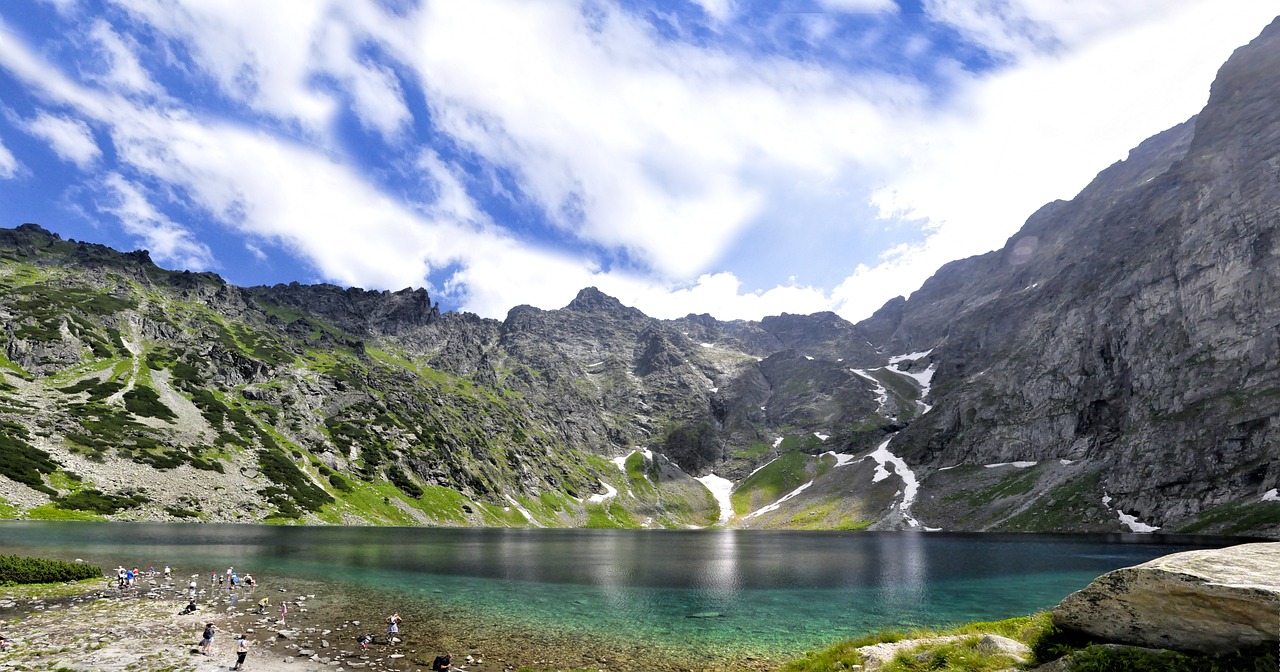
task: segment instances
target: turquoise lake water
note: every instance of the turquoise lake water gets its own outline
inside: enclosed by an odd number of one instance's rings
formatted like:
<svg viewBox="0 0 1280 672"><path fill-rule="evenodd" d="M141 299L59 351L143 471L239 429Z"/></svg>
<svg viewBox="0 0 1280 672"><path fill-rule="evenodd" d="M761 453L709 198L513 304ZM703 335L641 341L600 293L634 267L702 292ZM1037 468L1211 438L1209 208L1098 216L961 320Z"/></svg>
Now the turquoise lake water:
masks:
<svg viewBox="0 0 1280 672"><path fill-rule="evenodd" d="M744 656L787 657L876 630L1006 618L1049 608L1102 573L1173 552L1229 544L1212 538L1163 538L1146 535L1016 535L836 532L441 529L320 527L302 528L243 525L112 523L52 523L0 521L0 553L87 560L104 568L171 564L183 576L235 566L267 583L295 577L318 583L346 608L374 614L386 609L442 615L471 629L548 633L604 643L642 642L674 652L731 659Z"/></svg>

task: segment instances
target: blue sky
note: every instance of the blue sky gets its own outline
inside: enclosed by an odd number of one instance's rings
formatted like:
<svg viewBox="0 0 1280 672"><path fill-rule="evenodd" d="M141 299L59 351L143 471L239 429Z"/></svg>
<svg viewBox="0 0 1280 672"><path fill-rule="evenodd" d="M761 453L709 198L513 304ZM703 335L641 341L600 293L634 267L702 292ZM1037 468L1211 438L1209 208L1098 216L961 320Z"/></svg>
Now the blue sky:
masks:
<svg viewBox="0 0 1280 672"><path fill-rule="evenodd" d="M148 251L162 267L215 271L234 283L324 282L382 290L424 285L444 307L500 318L516 304L558 308L591 284L659 318L706 312L723 319L832 310L857 321L896 295L907 295L944 262L995 249L1042 203L1072 195L1139 141L1198 112L1219 64L1274 18L1267 2L1239 0L451 0L8 0L0 9L0 227L35 222L68 238Z"/></svg>

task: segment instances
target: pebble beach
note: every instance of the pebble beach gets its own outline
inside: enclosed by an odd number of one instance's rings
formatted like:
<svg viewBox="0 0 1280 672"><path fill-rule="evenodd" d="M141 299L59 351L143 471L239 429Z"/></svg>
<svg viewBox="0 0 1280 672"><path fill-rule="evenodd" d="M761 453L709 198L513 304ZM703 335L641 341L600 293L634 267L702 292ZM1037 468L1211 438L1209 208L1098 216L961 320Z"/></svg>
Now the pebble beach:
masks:
<svg viewBox="0 0 1280 672"><path fill-rule="evenodd" d="M272 672L427 671L436 655L451 652L455 670L462 672L511 672L515 670L630 670L775 669L777 665L751 659L732 662L678 660L638 643L623 647L574 638L459 627L448 615L400 611L402 618L398 641L387 641L384 610L393 609L382 595L367 597L326 593L326 584L303 580L260 579L257 586L231 589L210 583L208 573L197 574L196 614L180 614L188 602L190 573L175 572L171 580L143 575L134 587L117 588L115 578L47 588L41 587L0 588L0 631L8 637L9 649L0 654L0 671L205 672L230 669L235 663L235 638L243 632L250 645L244 669ZM214 623L217 629L212 655L201 655L199 645L205 623ZM375 640L363 651L356 638L370 633ZM260 599L270 602L265 614L256 613ZM279 603L287 603L288 614L281 621Z"/></svg>

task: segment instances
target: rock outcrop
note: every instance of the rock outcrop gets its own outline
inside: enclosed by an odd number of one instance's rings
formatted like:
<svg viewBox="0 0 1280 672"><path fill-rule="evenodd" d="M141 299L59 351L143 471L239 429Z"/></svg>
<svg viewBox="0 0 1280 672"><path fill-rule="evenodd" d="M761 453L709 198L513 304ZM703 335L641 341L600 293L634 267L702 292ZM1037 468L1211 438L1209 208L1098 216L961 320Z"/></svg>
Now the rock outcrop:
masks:
<svg viewBox="0 0 1280 672"><path fill-rule="evenodd" d="M1175 553L1143 564L1110 572L1063 600L1052 612L1054 623L1064 629L1080 632L1110 642L1146 647L1219 654L1262 645L1280 643L1280 543L1253 543L1218 549Z"/></svg>

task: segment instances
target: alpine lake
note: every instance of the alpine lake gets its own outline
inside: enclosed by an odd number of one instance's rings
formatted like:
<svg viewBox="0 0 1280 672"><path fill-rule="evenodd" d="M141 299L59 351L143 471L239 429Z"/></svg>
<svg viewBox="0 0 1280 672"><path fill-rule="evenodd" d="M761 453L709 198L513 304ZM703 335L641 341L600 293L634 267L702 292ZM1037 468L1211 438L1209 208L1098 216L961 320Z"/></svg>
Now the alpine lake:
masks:
<svg viewBox="0 0 1280 672"><path fill-rule="evenodd" d="M183 586L193 574L210 593L210 572L252 573L262 594L289 592L316 596L305 602L307 609L335 622L363 620L376 635L385 616L397 610L404 619L400 635L427 648L498 655L504 650L524 652L522 664L546 663L574 668L638 668L656 657L684 669L770 667L841 640L877 631L1001 619L1047 609L1105 572L1178 551L1227 545L1239 540L1145 535L1074 535L714 530L651 530L300 527L164 523L92 523L0 521L0 553L86 561L111 572L117 565L161 568L168 564Z"/></svg>

